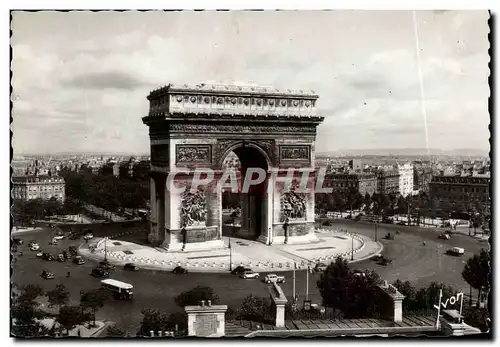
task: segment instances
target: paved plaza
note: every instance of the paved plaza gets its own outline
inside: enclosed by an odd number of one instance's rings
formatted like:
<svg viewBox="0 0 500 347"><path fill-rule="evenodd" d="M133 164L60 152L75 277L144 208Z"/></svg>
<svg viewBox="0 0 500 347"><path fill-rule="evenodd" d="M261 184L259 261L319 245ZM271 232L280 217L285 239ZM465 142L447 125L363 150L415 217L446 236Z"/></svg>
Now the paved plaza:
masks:
<svg viewBox="0 0 500 347"><path fill-rule="evenodd" d="M157 270L170 270L179 265L192 271L215 272L228 271L231 260L233 268L240 265L262 271L286 271L292 269L295 263L298 269L324 261L327 262L341 256L351 261L351 254L354 249L354 261L364 260L382 251L383 245L364 235L347 233L343 231L325 230L317 230L318 241L311 243L267 246L260 242L237 238L223 237L225 248L191 252L167 252L160 248L155 248L130 242L109 239L105 241L103 239L95 240L92 244L82 246L79 251L83 256L100 260L104 258L105 253L108 260L118 265L133 262L141 267Z"/></svg>

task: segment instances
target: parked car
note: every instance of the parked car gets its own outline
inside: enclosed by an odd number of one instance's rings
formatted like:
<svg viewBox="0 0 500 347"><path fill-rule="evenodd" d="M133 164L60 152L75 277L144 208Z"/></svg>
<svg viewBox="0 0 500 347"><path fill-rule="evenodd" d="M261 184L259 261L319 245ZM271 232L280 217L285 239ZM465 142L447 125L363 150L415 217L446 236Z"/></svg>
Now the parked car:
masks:
<svg viewBox="0 0 500 347"><path fill-rule="evenodd" d="M139 267L133 263L128 263L124 265L124 270L129 271L138 271L139 269Z"/></svg>
<svg viewBox="0 0 500 347"><path fill-rule="evenodd" d="M15 245L22 245L24 243L22 239L16 237L15 236L12 240Z"/></svg>
<svg viewBox="0 0 500 347"><path fill-rule="evenodd" d="M93 238L94 237L92 233L89 233L84 236L84 240L89 240Z"/></svg>
<svg viewBox="0 0 500 347"><path fill-rule="evenodd" d="M99 267L106 270L113 270L115 269L115 265L114 265L107 261L102 261L99 263Z"/></svg>
<svg viewBox="0 0 500 347"><path fill-rule="evenodd" d="M56 276L52 273L46 270L43 270L41 274L41 277L45 279L54 279L55 277Z"/></svg>
<svg viewBox="0 0 500 347"><path fill-rule="evenodd" d="M11 251L12 253L16 253L18 251L18 247L16 245L12 245L11 247Z"/></svg>
<svg viewBox="0 0 500 347"><path fill-rule="evenodd" d="M30 247L31 251L36 251L40 250L40 246L36 243L32 244Z"/></svg>
<svg viewBox="0 0 500 347"><path fill-rule="evenodd" d="M65 238L65 237L64 233L60 232L52 239L59 240L61 240ZM63 234L60 234L61 233Z"/></svg>
<svg viewBox="0 0 500 347"><path fill-rule="evenodd" d="M392 263L392 260L385 258L384 258L377 264L384 266L386 266Z"/></svg>
<svg viewBox="0 0 500 347"><path fill-rule="evenodd" d="M52 254L48 253L43 253L42 258L43 259L48 261L52 261L54 260L54 256Z"/></svg>
<svg viewBox="0 0 500 347"><path fill-rule="evenodd" d="M78 265L82 265L85 264L85 260L81 256L77 256L73 259L73 263Z"/></svg>
<svg viewBox="0 0 500 347"><path fill-rule="evenodd" d="M104 269L102 268L94 268L91 273L92 276L95 277L102 278L106 278L110 276L110 273Z"/></svg>
<svg viewBox="0 0 500 347"><path fill-rule="evenodd" d="M57 257L57 261L60 262L65 262L66 260L66 256L65 258L63 254L58 254Z"/></svg>
<svg viewBox="0 0 500 347"><path fill-rule="evenodd" d="M387 233L384 238L387 240L394 240L394 235L390 233Z"/></svg>
<svg viewBox="0 0 500 347"><path fill-rule="evenodd" d="M260 276L259 273L257 273L251 270L245 270L240 276L241 278L246 279L259 279Z"/></svg>
<svg viewBox="0 0 500 347"><path fill-rule="evenodd" d="M450 240L450 235L446 234L447 233L443 233L439 235L439 239L448 240Z"/></svg>
<svg viewBox="0 0 500 347"><path fill-rule="evenodd" d="M402 221L401 221L397 223L397 225L406 226L406 222Z"/></svg>
<svg viewBox="0 0 500 347"><path fill-rule="evenodd" d="M180 266L178 266L172 270L172 273L177 274L187 274L188 272L188 270Z"/></svg>
<svg viewBox="0 0 500 347"><path fill-rule="evenodd" d="M330 220L327 220L323 222L322 225L325 226L332 226L333 224L334 223Z"/></svg>
<svg viewBox="0 0 500 347"><path fill-rule="evenodd" d="M454 247L446 251L446 254L456 256L460 256L464 255L464 248Z"/></svg>
<svg viewBox="0 0 500 347"><path fill-rule="evenodd" d="M265 283L285 283L285 277L283 276L279 276L276 274L267 274L264 280Z"/></svg>
<svg viewBox="0 0 500 347"><path fill-rule="evenodd" d="M319 272L325 271L327 268L329 266L323 263L317 263L315 267L314 266L314 271Z"/></svg>
<svg viewBox="0 0 500 347"><path fill-rule="evenodd" d="M354 221L360 221L361 219L361 215L359 214L354 217Z"/></svg>
<svg viewBox="0 0 500 347"><path fill-rule="evenodd" d="M251 269L243 267L244 266L237 266L236 268L232 270L231 274L237 275L239 276L244 273L244 272L250 270L251 272Z"/></svg>

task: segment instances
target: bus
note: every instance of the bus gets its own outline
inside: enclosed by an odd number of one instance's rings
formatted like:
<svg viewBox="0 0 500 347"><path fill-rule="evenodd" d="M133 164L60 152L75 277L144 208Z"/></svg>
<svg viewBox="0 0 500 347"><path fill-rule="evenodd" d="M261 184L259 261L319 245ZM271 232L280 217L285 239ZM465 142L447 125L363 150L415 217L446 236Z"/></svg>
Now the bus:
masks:
<svg viewBox="0 0 500 347"><path fill-rule="evenodd" d="M115 298L123 300L133 300L133 286L130 284L112 279L106 279L101 281L101 287L112 292Z"/></svg>

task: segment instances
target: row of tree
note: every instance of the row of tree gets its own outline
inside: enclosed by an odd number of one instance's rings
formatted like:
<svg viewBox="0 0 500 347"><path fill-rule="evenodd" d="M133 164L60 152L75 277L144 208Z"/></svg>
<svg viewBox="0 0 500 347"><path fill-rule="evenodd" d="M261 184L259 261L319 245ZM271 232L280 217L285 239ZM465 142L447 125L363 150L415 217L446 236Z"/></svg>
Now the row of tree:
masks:
<svg viewBox="0 0 500 347"><path fill-rule="evenodd" d="M149 180L144 177L140 180L138 178L122 177L116 177L112 175L104 174L95 175L88 171L83 170L77 171L61 170L60 175L65 178L66 196L80 201L100 207L108 211L118 213L122 212L125 208L132 209L146 208L148 202L150 198Z"/></svg>
<svg viewBox="0 0 500 347"><path fill-rule="evenodd" d="M79 213L82 208L79 203L71 199L66 199L63 204L59 199L53 198L49 200L36 199L30 200L21 200L19 199L13 200L13 204L11 210L14 225L23 226L28 226L35 220L44 219L42 218L60 215L74 215Z"/></svg>
<svg viewBox="0 0 500 347"><path fill-rule="evenodd" d="M416 195L404 196L393 194L376 193L370 196L367 192L364 197L359 191L351 187L347 190L339 192L335 191L331 193L317 194L315 196L316 213L320 214L329 211L338 211L343 212L355 210L360 210L367 214L372 214L383 218L395 215L405 215L409 214L419 220L420 217L448 219L449 217L455 218L470 219L475 224L479 226L489 221L489 214L483 208L482 204L474 204L442 206L438 209L434 207L429 195L424 192L420 192Z"/></svg>
<svg viewBox="0 0 500 347"><path fill-rule="evenodd" d="M58 333L53 325L51 329L41 324L40 320L44 318L53 318L65 331L67 335L71 329L89 322L91 326L95 326L95 319L96 311L104 305L108 297L108 292L104 290L100 289L93 290L81 293L80 304L73 306L69 306L69 293L64 285L59 284L52 290L44 292L40 286L36 285L28 285L22 288L18 292L13 291L14 295L11 306L11 316L13 320L12 329L12 334L21 337L31 337L50 336L55 337ZM47 296L49 307L57 309L57 314L53 315L46 313L40 309L40 303L36 300L43 296Z"/></svg>

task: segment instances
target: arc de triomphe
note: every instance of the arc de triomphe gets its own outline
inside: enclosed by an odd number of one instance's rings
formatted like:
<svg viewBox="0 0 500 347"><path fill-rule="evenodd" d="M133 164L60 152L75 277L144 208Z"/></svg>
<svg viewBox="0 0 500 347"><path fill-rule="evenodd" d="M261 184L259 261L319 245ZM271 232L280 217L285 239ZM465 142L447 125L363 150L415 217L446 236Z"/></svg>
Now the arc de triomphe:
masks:
<svg viewBox="0 0 500 347"><path fill-rule="evenodd" d="M301 175L308 175L310 183L315 185L314 147L317 127L324 119L316 115L316 104L318 96L313 93L258 87L202 84L194 86L171 84L154 91L147 97L150 103L149 114L142 120L149 128L151 148L151 217L149 240L152 244L173 251L216 248L223 247L222 236L222 192L216 185L223 176L222 166L224 158L233 151L241 161L241 176L245 177L246 169L253 167L264 169L267 174L265 181L241 196L241 233L254 235L256 239L266 244L305 242L315 240L314 225L314 188L298 193L293 189ZM210 169L215 175L210 184L191 189L196 169ZM294 186L284 188L283 177L290 174L290 168L294 168ZM180 187L188 187L184 192L180 192Z"/></svg>

